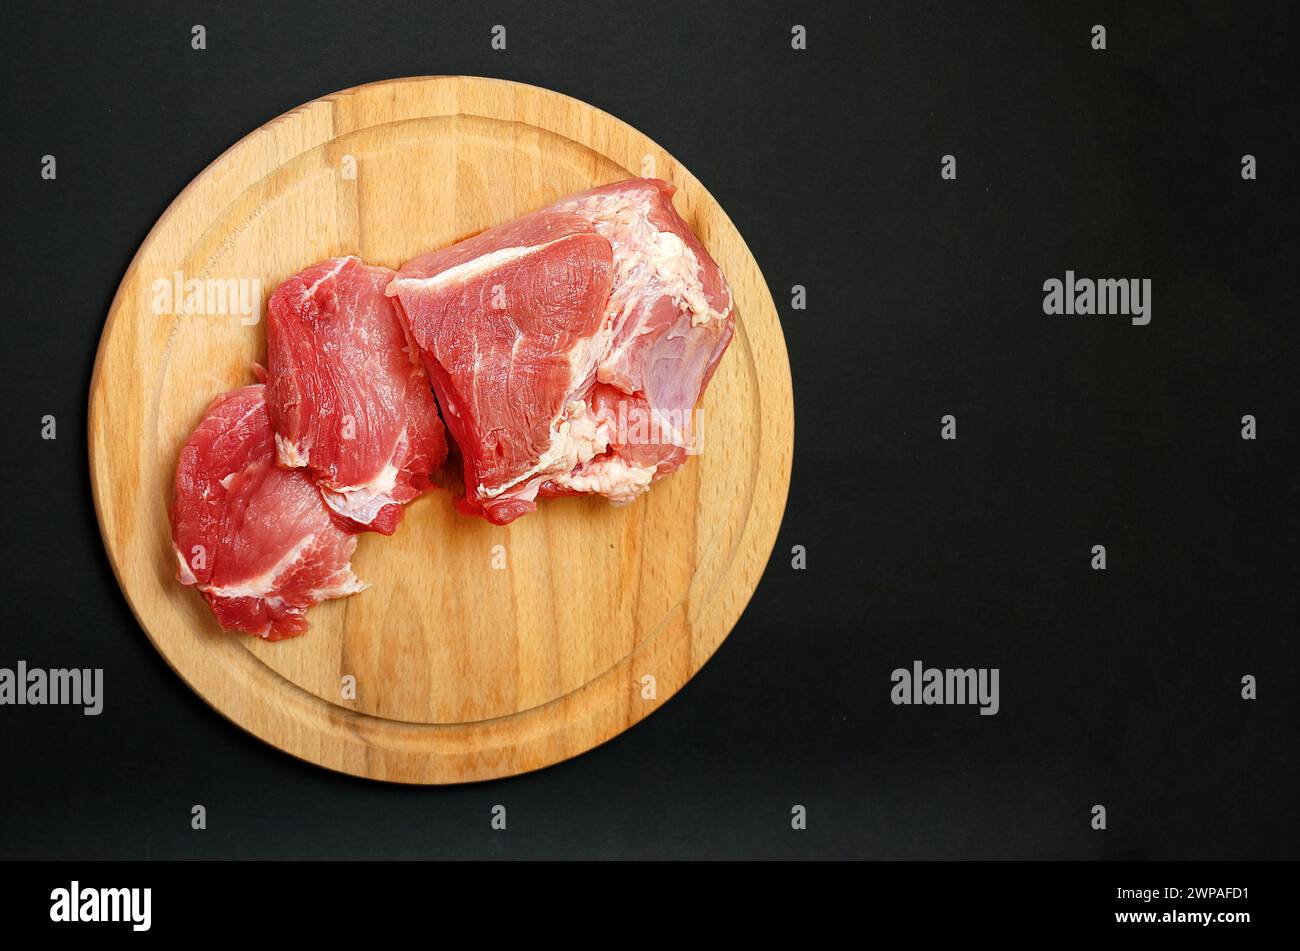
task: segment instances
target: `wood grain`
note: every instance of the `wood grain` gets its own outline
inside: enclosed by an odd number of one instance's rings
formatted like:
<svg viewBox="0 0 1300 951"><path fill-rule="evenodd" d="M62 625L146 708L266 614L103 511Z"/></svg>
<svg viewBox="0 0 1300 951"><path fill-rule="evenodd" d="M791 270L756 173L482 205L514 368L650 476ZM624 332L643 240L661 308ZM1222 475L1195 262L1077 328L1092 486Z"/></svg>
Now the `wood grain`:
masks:
<svg viewBox="0 0 1300 951"><path fill-rule="evenodd" d="M545 766L593 748L645 717L675 693L717 649L750 599L774 544L788 490L794 424L789 369L777 313L760 271L730 220L693 176L644 135L587 104L536 87L480 78L432 77L375 83L324 97L269 122L231 148L193 181L163 214L129 267L109 312L90 389L90 471L101 530L116 576L141 626L172 667L210 704L241 727L297 757L355 775L407 783L449 783L501 777ZM198 593L174 582L167 507L177 452L215 394L251 381L250 365L265 358L264 326L229 315L159 312L154 282L174 277L261 280L260 305L279 281L321 258L349 252L395 268L408 258L545 205L569 193L641 174L655 174L679 187L674 202L733 284L738 329L703 402L703 451L635 504L617 509L598 499L557 499L504 529L454 513L449 492L433 492L410 506L395 537L362 536L353 565L370 590L312 609L308 635L278 644L220 631ZM356 699L343 698L342 677L355 677ZM493 568L494 549L507 566Z"/></svg>

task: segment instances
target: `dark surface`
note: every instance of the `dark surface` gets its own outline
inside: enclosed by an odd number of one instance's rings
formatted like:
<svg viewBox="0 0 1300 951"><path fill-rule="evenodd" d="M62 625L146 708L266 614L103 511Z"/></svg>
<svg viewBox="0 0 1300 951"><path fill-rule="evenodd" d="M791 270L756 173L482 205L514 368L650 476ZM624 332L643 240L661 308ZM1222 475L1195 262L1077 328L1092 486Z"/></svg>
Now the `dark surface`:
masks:
<svg viewBox="0 0 1300 951"><path fill-rule="evenodd" d="M638 13L603 4L385 5L123 5L119 13L40 6L4 18L6 340L0 349L5 511L3 665L104 667L106 704L98 719L66 707L0 707L0 858L749 856L1172 858L1300 857L1296 517L1294 205L1293 32L1281 19L1197 3L1030 12L1030 6L868 4L857 12L805 3L747 5L730 13L696 1ZM239 731L192 694L149 645L119 594L100 544L86 475L85 404L95 347L117 282L148 229L185 184L236 139L301 102L364 81L441 72L491 75L542 85L590 102L641 129L689 167L729 213L763 269L782 315L796 389L796 460L788 510L767 575L743 618L713 660L662 711L598 750L531 776L462 788L400 788L339 776L292 759ZM1070 268L1088 276L1152 278L1153 322L1043 316L1041 282ZM890 671L912 663L1001 668L1001 712L890 705ZM808 26L809 51L789 49L790 24ZM490 831L489 808L508 805L509 831ZM956 413L960 439L940 441L939 418ZM1106 24L1109 50L1089 49L1090 24ZM1108 546L1109 570L1089 570L1091 545ZM942 154L958 156L958 181L939 180ZM1240 180L1242 154L1258 156L1259 181ZM790 285L808 286L808 310L790 310ZM1108 806L1108 831L1089 829L1092 804ZM1258 676L1260 699L1240 700L1240 677ZM494 23L508 26L508 51L488 48ZM58 181L39 179L44 153L58 156ZM790 831L794 803L808 806L808 831ZM207 26L208 50L190 50L191 24ZM1258 441L1239 438L1244 413L1259 418ZM208 807L208 830L190 830L192 804ZM44 414L58 417L57 442L38 438ZM808 570L791 570L789 549L807 546Z"/></svg>

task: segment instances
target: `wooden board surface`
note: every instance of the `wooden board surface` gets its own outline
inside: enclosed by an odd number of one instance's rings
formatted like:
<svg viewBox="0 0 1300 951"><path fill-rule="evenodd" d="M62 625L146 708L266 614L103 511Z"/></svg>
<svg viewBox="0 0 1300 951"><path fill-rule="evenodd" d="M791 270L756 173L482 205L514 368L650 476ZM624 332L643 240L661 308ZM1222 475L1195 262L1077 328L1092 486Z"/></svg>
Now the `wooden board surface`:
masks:
<svg viewBox="0 0 1300 951"><path fill-rule="evenodd" d="M347 773L400 783L450 783L506 776L556 763L614 737L671 697L714 654L750 598L772 550L788 491L794 412L785 346L771 296L752 256L726 215L687 170L635 129L584 103L536 87L482 78L434 77L373 83L316 100L264 125L223 154L182 192L151 231L121 282L102 336L89 396L90 470L102 535L120 585L142 627L173 668L212 706L251 733L296 756ZM395 537L362 536L352 565L370 589L312 609L306 636L275 644L220 630L198 592L174 582L167 510L178 451L214 395L252 380L250 365L265 358L264 322L213 296L188 309L157 282L236 280L257 297L257 314L276 283L320 259L349 252L388 267L586 188L643 174L676 184L675 205L729 277L737 306L737 331L702 403L703 451L631 506L616 508L599 499L553 499L506 528L456 514L449 493L436 490L411 505Z"/></svg>

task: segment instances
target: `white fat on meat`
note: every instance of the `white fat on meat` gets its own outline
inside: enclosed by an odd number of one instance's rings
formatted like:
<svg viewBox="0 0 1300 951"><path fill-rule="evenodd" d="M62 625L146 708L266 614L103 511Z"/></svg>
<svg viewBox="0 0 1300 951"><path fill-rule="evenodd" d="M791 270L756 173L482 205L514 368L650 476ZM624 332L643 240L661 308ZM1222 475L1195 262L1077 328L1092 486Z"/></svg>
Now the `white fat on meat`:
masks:
<svg viewBox="0 0 1300 951"><path fill-rule="evenodd" d="M197 580L191 569L185 556L173 542L172 549L178 564L177 579L183 585L194 585Z"/></svg>
<svg viewBox="0 0 1300 951"><path fill-rule="evenodd" d="M593 416L584 401L574 400L567 403L565 410L551 426L551 443L533 468L509 484L496 487L478 486L480 496L491 499L505 497L533 501L541 484L546 480L566 475L606 450L609 444L609 434L607 424Z"/></svg>
<svg viewBox="0 0 1300 951"><path fill-rule="evenodd" d="M647 205L625 194L589 196L563 208L588 218L597 232L612 244L614 251L615 275L608 313L616 331L632 306L643 298L653 280L681 309L691 313L691 326L700 326L712 319L726 319L731 310L730 303L725 311L716 311L709 304L701 278L702 268L693 250L674 231L660 231L650 219Z"/></svg>
<svg viewBox="0 0 1300 951"><path fill-rule="evenodd" d="M421 278L395 277L387 286L385 292L388 297L397 296L399 290L434 290L446 285L466 281L492 271L503 265L541 251L566 238L539 244L501 248L453 266L430 277Z"/></svg>
<svg viewBox="0 0 1300 951"><path fill-rule="evenodd" d="M267 571L260 575L243 580L240 584L228 586L205 585L199 586L200 590L219 598L262 598L271 601L272 593L277 590L276 582L290 570L314 544L317 536L313 533L302 538ZM349 564L345 565L330 579L330 583L312 590L312 596L318 600L323 600L347 596L365 589L368 585L357 578Z"/></svg>
<svg viewBox="0 0 1300 951"><path fill-rule="evenodd" d="M318 483L318 488L327 506L337 513L364 525L370 524L386 506L397 503L392 494L402 469L391 459L377 477L364 485L334 489ZM408 445L407 432L403 430L394 453L394 459L405 457Z"/></svg>
<svg viewBox="0 0 1300 951"><path fill-rule="evenodd" d="M579 492L600 494L608 498L615 505L628 504L649 490L657 470L656 466L643 466L632 464L616 454L609 454L579 467L576 471L555 478L556 484Z"/></svg>
<svg viewBox="0 0 1300 951"><path fill-rule="evenodd" d="M274 436L274 442L276 447L277 461L281 466L288 468L301 468L309 465L310 451L309 447L299 445L292 441L286 439L277 432Z"/></svg>

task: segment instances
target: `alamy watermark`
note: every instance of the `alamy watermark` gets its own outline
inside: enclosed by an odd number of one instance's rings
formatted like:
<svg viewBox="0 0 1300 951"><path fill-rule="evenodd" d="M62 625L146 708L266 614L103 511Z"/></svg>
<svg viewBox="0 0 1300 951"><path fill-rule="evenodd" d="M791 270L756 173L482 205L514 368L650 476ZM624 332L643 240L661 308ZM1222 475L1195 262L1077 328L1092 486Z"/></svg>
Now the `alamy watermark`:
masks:
<svg viewBox="0 0 1300 951"><path fill-rule="evenodd" d="M156 315L174 315L231 316L238 317L241 324L247 326L256 325L261 320L262 294L261 278L186 277L182 271L175 271L171 276L156 279L151 286L151 310Z"/></svg>
<svg viewBox="0 0 1300 951"><path fill-rule="evenodd" d="M1051 278L1044 282L1043 313L1049 316L1064 315L1130 316L1132 325L1141 326L1149 324L1152 316L1152 279L1076 278L1074 270L1066 270L1064 280Z"/></svg>
<svg viewBox="0 0 1300 951"><path fill-rule="evenodd" d="M0 705L71 705L82 706L84 715L97 717L103 710L103 668L48 669L29 667L25 661L19 660L15 668L0 668Z"/></svg>
<svg viewBox="0 0 1300 951"><path fill-rule="evenodd" d="M925 668L920 660L915 660L910 668L896 668L891 675L891 701L896 705L979 705L981 715L996 715L1000 708L999 688L1000 668Z"/></svg>
<svg viewBox="0 0 1300 951"><path fill-rule="evenodd" d="M152 888L100 888L82 887L80 881L73 880L68 888L57 888L51 891L50 921L58 923L102 922L129 922L135 932L148 931L151 926Z"/></svg>
<svg viewBox="0 0 1300 951"><path fill-rule="evenodd" d="M650 408L621 399L617 405L615 443L625 446L648 445L667 445L684 449L687 455L696 455L703 451L703 409L672 409Z"/></svg>

